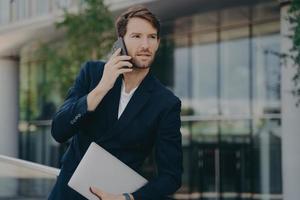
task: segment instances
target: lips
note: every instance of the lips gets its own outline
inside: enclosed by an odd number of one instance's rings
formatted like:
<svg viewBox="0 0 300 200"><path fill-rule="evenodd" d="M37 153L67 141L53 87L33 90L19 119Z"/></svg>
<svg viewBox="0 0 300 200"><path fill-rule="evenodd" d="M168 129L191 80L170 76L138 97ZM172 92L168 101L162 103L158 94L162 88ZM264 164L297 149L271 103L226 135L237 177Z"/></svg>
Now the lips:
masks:
<svg viewBox="0 0 300 200"><path fill-rule="evenodd" d="M138 57L146 57L147 58L151 56L147 55L138 55Z"/></svg>
<svg viewBox="0 0 300 200"><path fill-rule="evenodd" d="M137 56L151 56L151 54L145 53L139 53L141 54L137 54Z"/></svg>

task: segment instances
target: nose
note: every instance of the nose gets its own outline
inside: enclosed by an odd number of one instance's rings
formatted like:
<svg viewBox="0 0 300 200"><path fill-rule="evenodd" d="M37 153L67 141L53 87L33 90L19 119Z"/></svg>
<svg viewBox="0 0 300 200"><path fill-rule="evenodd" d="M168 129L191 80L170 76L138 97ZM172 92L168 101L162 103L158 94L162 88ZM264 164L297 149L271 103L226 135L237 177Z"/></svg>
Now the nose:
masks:
<svg viewBox="0 0 300 200"><path fill-rule="evenodd" d="M146 37L142 39L141 43L141 47L145 49L148 49L149 47L149 41L147 37Z"/></svg>

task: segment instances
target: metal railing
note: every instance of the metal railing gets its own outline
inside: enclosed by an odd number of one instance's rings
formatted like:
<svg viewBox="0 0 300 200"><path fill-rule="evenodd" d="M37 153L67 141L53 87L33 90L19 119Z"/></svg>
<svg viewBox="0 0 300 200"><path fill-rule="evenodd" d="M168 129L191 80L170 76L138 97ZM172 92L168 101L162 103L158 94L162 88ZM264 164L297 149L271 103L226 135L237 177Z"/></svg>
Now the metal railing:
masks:
<svg viewBox="0 0 300 200"><path fill-rule="evenodd" d="M56 168L43 165L33 162L22 160L17 158L13 158L8 156L2 155L0 155L0 163L5 163L9 165L27 169L35 171L35 173L45 174L43 176L50 178L54 178L54 180L59 173L59 169ZM20 174L23 176L25 175L26 177L26 174ZM2 172L3 174L3 171Z"/></svg>
<svg viewBox="0 0 300 200"><path fill-rule="evenodd" d="M0 199L36 199L34 200L42 199L46 199L49 193L55 182L56 178L59 173L59 169L43 165L33 162L23 160L2 155L0 155Z"/></svg>

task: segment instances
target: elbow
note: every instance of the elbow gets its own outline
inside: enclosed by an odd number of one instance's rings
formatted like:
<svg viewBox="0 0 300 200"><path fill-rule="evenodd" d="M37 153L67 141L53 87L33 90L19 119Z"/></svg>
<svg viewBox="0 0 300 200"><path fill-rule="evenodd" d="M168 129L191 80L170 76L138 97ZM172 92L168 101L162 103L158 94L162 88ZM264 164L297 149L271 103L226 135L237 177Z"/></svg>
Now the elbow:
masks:
<svg viewBox="0 0 300 200"><path fill-rule="evenodd" d="M179 176L175 178L177 179L174 180L174 192L172 193L175 193L182 185L182 178L183 177Z"/></svg>
<svg viewBox="0 0 300 200"><path fill-rule="evenodd" d="M164 185L169 185L169 187L165 187L169 189L168 190L166 193L169 195L172 195L176 193L180 188L182 185L182 180L181 176L177 175L179 176L171 176L173 175L167 177L168 182L167 180Z"/></svg>
<svg viewBox="0 0 300 200"><path fill-rule="evenodd" d="M182 185L182 181L181 180L177 182L175 188L175 193Z"/></svg>
<svg viewBox="0 0 300 200"><path fill-rule="evenodd" d="M178 191L182 185L182 173L178 172L174 174L170 174L169 177L169 181L171 184L169 185L173 185L170 188L170 194L173 194L177 192L175 191Z"/></svg>
<svg viewBox="0 0 300 200"><path fill-rule="evenodd" d="M52 121L51 130L51 134L55 141L57 141L59 143L64 143L68 140L67 139L63 137L63 133L62 133L63 131L61 127L56 124L55 120Z"/></svg>

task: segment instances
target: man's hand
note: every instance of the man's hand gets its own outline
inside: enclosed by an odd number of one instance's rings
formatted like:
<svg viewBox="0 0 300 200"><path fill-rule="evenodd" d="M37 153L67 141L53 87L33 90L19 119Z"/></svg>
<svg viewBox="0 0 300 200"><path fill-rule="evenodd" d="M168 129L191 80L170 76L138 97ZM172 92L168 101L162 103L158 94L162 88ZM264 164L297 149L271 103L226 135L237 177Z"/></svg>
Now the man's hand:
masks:
<svg viewBox="0 0 300 200"><path fill-rule="evenodd" d="M100 200L125 200L125 197L122 195L116 195L108 193L107 193L103 191L98 188L94 187L90 187L90 189L91 193L98 197L99 199Z"/></svg>
<svg viewBox="0 0 300 200"><path fill-rule="evenodd" d="M101 79L97 86L88 94L87 99L87 103L88 111L94 111L108 91L114 86L116 80L120 74L127 73L132 71L132 64L128 61L132 58L129 56L119 56L121 50L119 47L119 49L115 51L106 64L105 63L103 74ZM123 68L127 66L128 68Z"/></svg>
<svg viewBox="0 0 300 200"><path fill-rule="evenodd" d="M106 89L109 90L112 88L116 80L120 74L131 72L133 69L132 70L132 65L129 61L131 58L131 56L124 55L120 56L121 48L119 48L114 52L106 64L105 63L103 75L101 81L99 82L99 86L100 85ZM124 67L128 67L129 68L124 68Z"/></svg>

